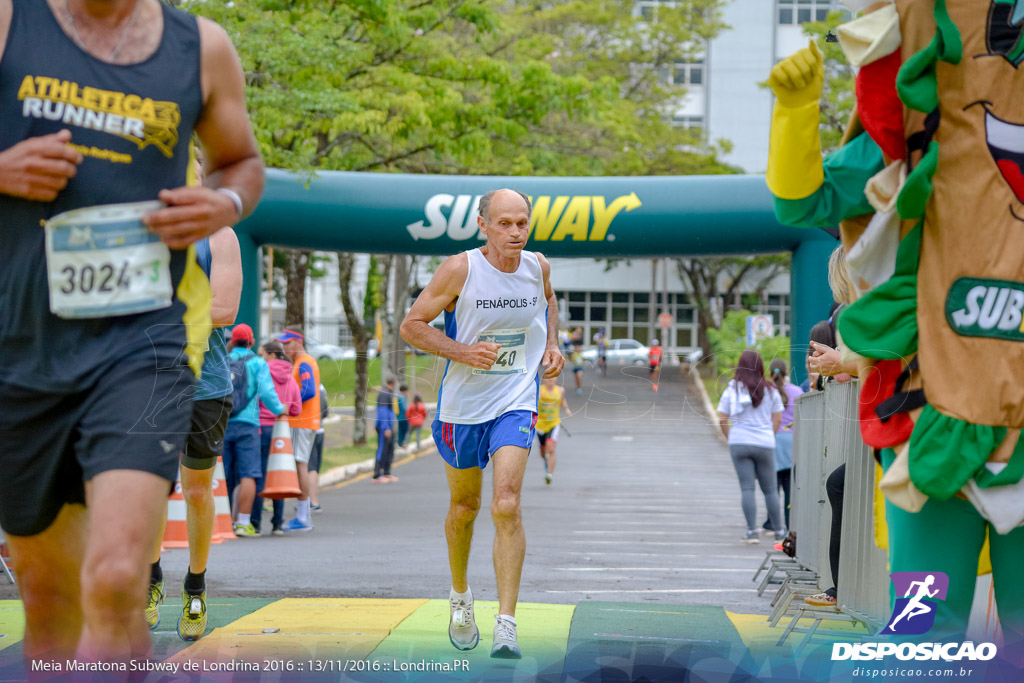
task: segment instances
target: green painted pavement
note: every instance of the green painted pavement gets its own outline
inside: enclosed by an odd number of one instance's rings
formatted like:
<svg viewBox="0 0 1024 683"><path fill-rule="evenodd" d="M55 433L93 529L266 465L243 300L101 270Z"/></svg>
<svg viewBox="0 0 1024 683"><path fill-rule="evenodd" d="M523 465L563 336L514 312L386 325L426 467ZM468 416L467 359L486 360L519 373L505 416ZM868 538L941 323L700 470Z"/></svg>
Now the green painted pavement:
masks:
<svg viewBox="0 0 1024 683"><path fill-rule="evenodd" d="M392 674L380 674L380 680L395 680L393 671L401 667L415 666L422 662L442 663L462 660L466 663L459 670L442 674L457 680L558 680L561 675L574 609L571 605L520 603L516 609L517 630L523 658L519 660L490 659L493 624L499 603L492 601L475 601L474 608L476 622L480 630L480 643L471 651L458 651L451 645L447 632L450 614L448 600L430 600L404 620L373 652L369 659L391 666ZM402 672L402 681L437 680L440 674L428 670L418 671L414 669Z"/></svg>

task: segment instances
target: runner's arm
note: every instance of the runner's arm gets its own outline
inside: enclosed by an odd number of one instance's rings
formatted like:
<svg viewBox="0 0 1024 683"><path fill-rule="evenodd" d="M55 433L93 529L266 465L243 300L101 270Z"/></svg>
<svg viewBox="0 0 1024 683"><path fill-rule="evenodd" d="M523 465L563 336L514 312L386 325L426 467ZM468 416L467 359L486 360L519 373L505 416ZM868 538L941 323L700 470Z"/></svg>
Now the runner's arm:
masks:
<svg viewBox="0 0 1024 683"><path fill-rule="evenodd" d="M728 439L729 425L729 416L723 413L718 413L719 425L724 436Z"/></svg>
<svg viewBox="0 0 1024 683"><path fill-rule="evenodd" d="M481 369L489 369L497 359L497 351L501 346L495 343L479 342L472 345L463 344L450 338L443 332L433 327L430 323L458 298L468 275L468 257L464 254L457 254L444 261L416 300L401 324L400 333L403 339L411 345L428 353Z"/></svg>
<svg viewBox="0 0 1024 683"><path fill-rule="evenodd" d="M263 162L253 135L245 104L245 82L239 58L225 31L212 21L199 17L203 111L195 128L206 156L208 173L203 187L183 187L162 190L158 197L169 206L148 215L144 221L172 248L182 248L197 240L210 235L226 225L234 225L254 209L262 193L265 180ZM214 191L219 188L229 189L239 197L242 209L240 214L234 201L228 194Z"/></svg>
<svg viewBox="0 0 1024 683"><path fill-rule="evenodd" d="M214 327L233 326L238 312L242 287L242 267L238 239L231 227L225 227L210 237L211 264L210 283L212 295L211 317Z"/></svg>
<svg viewBox="0 0 1024 683"><path fill-rule="evenodd" d="M566 417L571 417L572 413L567 402L564 391L563 390L561 398L561 406L565 408L566 412Z"/></svg>
<svg viewBox="0 0 1024 683"><path fill-rule="evenodd" d="M543 275L544 294L548 304L547 335L547 341L542 363L545 368L544 377L557 377L562 371L566 360L560 351L558 341L558 302L550 282L550 263L542 254L536 253Z"/></svg>

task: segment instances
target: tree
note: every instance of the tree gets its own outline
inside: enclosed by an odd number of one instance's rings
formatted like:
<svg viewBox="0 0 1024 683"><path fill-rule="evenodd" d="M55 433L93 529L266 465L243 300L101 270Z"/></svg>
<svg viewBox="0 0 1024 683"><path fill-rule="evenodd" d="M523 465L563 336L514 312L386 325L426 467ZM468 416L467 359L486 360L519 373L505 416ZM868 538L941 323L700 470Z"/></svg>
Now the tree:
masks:
<svg viewBox="0 0 1024 683"><path fill-rule="evenodd" d="M366 444L366 404L368 369L368 356L369 342L375 332L372 327L379 297L379 278L375 277L377 264L375 259L371 258L367 288L362 312L357 310L351 296L354 269L356 254L339 251L338 255L339 269L339 284L343 308L348 326L351 332L356 353L355 370L353 444L359 446Z"/></svg>
<svg viewBox="0 0 1024 683"><path fill-rule="evenodd" d="M696 309L698 321L698 341L705 359L710 359L715 351L709 331L719 329L719 323L715 318L711 303L716 299L721 299L726 309L734 300L738 305L742 284L752 285L749 289L761 299L765 290L773 279L790 268L791 256L787 253L751 256L703 257L675 258L678 272Z"/></svg>
<svg viewBox="0 0 1024 683"><path fill-rule="evenodd" d="M235 42L246 74L249 110L267 165L310 172L320 169L426 173L595 175L731 172L697 134L672 127L669 116L685 90L663 82L673 66L703 50L704 42L722 28L719 9L723 0L677 0L674 7L660 8L656 22L646 23L632 16L633 0L563 0L510 3L500 0L239 0L229 4L192 1L182 4L221 23Z"/></svg>

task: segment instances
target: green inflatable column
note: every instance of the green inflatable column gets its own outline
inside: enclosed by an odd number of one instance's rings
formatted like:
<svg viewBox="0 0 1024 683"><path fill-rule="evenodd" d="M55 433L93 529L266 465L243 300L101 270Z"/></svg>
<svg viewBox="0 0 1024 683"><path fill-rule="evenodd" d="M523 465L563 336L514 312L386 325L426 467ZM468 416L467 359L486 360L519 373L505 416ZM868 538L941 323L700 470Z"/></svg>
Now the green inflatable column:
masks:
<svg viewBox="0 0 1024 683"><path fill-rule="evenodd" d="M792 322L790 326L791 354L791 380L799 385L806 377L805 361L811 328L819 321L827 319L833 299L828 282L828 260L838 241L816 239L800 243L793 250L791 274L791 304Z"/></svg>
<svg viewBox="0 0 1024 683"><path fill-rule="evenodd" d="M240 248L243 271L243 288L236 323L245 323L250 325L254 331L258 345L265 335L269 334L273 330L260 330L260 315L261 297L263 278L261 252L259 247L251 237L240 230L236 230Z"/></svg>

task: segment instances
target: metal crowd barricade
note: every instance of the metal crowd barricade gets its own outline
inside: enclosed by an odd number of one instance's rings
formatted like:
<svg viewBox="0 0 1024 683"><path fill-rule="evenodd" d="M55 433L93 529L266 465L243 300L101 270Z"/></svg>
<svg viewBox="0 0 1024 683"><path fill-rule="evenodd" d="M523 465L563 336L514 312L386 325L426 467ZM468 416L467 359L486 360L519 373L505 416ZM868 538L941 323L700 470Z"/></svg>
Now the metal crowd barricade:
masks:
<svg viewBox="0 0 1024 683"><path fill-rule="evenodd" d="M874 633L884 624L888 609L888 582L885 552L874 546L873 529L874 458L860 436L858 420L858 382L852 381L841 384L830 383L824 392L805 394L797 399L793 458L794 462L791 525L797 536L795 564L778 559L772 561L787 575L774 601L770 622L774 626L785 616L792 617L780 640L780 645L794 632L805 634L798 652L816 635L835 635L839 633L819 628L823 621L858 621ZM832 586L828 555L831 530L831 508L826 491L827 477L844 462L846 466L837 608L818 608L803 603L804 595ZM798 627L799 619L811 618L812 626Z"/></svg>
<svg viewBox="0 0 1024 683"><path fill-rule="evenodd" d="M823 504L827 505L823 495L822 476L823 455L825 447L825 426L827 416L825 394L821 392L811 392L802 395L796 399L793 457L793 486L790 515L791 527L796 533L796 558L804 568L820 573L819 550L820 528L822 524Z"/></svg>

